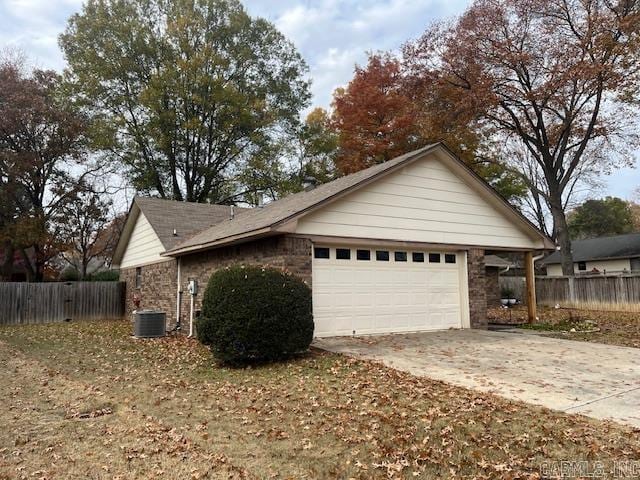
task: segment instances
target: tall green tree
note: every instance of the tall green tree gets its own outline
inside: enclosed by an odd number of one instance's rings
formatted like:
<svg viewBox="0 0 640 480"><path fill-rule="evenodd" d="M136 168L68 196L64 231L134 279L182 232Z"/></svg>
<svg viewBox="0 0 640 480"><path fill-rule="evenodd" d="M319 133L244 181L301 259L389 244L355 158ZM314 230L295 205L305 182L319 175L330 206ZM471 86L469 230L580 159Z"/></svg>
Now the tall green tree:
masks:
<svg viewBox="0 0 640 480"><path fill-rule="evenodd" d="M241 182L248 187L242 201L255 206L265 200L274 200L283 196L303 190L306 181L311 179L318 184L325 183L336 178L337 173L334 161L337 153L337 135L332 127L328 112L321 108L315 108L308 115L305 121L297 130L293 137L285 139L264 155L256 156L250 160L250 168L245 171Z"/></svg>
<svg viewBox="0 0 640 480"><path fill-rule="evenodd" d="M568 214L568 224L572 239L579 239L592 238L607 235L630 233L634 231L634 218L632 209L630 203L616 197L608 197L601 199L592 199L586 201Z"/></svg>
<svg viewBox="0 0 640 480"><path fill-rule="evenodd" d="M72 94L103 126L97 130L102 145L112 150L124 165L134 185L138 190L177 200L218 202L245 191L238 180L252 158L263 156L296 128L300 112L310 97L306 75L307 67L293 45L267 20L250 17L237 0L88 0L80 13L71 17L59 40L69 66L67 74Z"/></svg>

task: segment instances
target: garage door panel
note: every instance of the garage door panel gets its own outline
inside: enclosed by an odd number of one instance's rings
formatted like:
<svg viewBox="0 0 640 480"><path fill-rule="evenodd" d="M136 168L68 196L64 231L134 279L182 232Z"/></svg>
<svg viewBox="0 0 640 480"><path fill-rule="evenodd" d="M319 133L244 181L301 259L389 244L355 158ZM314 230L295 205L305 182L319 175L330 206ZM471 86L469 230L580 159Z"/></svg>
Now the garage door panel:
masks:
<svg viewBox="0 0 640 480"><path fill-rule="evenodd" d="M354 301L353 306L358 307L364 308L371 307L374 303L375 297L372 293L368 292L363 292L358 294L354 295Z"/></svg>
<svg viewBox="0 0 640 480"><path fill-rule="evenodd" d="M339 260L335 258L335 248L331 247L329 259L313 259L313 291L314 317L317 336L387 333L455 328L461 328L460 265L428 262L428 254L437 252L424 252L425 262L413 262L411 253L407 252L407 262L394 262L394 252L389 250L389 261L376 261L375 249L371 248L371 260L356 260L356 248L351 248L351 260ZM444 251L439 255L444 261Z"/></svg>
<svg viewBox="0 0 640 480"><path fill-rule="evenodd" d="M393 299L393 293L390 292L376 291L374 297L375 301L374 302L374 306L380 308L388 307L392 305Z"/></svg>

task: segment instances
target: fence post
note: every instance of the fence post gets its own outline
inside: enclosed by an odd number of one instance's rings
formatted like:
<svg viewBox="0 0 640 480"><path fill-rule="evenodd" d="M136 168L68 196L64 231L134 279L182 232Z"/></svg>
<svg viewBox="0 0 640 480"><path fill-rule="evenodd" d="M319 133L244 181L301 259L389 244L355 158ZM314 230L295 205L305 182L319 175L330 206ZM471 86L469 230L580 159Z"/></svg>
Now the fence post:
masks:
<svg viewBox="0 0 640 480"><path fill-rule="evenodd" d="M575 278L572 276L568 277L569 302L571 306L574 306L576 301L575 290L575 283L574 285Z"/></svg>

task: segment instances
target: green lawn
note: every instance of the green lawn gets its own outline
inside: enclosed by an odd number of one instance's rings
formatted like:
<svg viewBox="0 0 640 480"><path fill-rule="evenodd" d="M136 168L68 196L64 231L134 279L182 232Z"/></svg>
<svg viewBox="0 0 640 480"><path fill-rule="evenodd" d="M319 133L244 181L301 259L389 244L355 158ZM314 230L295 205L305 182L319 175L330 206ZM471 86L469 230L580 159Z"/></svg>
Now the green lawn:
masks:
<svg viewBox="0 0 640 480"><path fill-rule="evenodd" d="M0 328L0 386L4 400L0 415L0 478L173 478L177 479L224 478L537 478L542 461L583 460L606 462L640 457L639 433L619 425L559 413L415 377L376 364L318 352L285 363L238 370L219 367L196 341L178 337L144 341L131 339L128 322L9 327Z"/></svg>

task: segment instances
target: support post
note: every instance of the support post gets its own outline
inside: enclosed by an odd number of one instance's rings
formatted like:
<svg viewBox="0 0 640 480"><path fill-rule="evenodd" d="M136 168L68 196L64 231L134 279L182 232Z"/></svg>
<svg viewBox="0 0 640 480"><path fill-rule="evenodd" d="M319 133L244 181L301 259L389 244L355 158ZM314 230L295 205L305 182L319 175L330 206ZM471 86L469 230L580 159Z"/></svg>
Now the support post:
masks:
<svg viewBox="0 0 640 480"><path fill-rule="evenodd" d="M529 251L524 255L525 271L526 290L527 298L528 323L534 323L537 319L536 290L535 292L535 274L533 256L533 252Z"/></svg>

